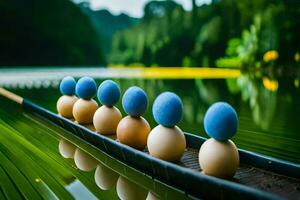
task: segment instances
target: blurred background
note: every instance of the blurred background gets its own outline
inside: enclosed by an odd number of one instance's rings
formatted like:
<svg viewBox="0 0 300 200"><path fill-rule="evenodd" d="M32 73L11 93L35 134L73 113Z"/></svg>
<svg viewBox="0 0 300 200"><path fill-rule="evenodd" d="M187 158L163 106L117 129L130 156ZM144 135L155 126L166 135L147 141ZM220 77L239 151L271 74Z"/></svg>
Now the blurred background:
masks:
<svg viewBox="0 0 300 200"><path fill-rule="evenodd" d="M299 67L300 54L299 49L300 39L300 10L299 1L295 0L180 0L173 1L127 0L39 0L12 0L0 2L0 66L21 66L70 65L74 66L83 65L96 65L161 66L216 67L235 67L248 69L266 67L275 64L285 67Z"/></svg>

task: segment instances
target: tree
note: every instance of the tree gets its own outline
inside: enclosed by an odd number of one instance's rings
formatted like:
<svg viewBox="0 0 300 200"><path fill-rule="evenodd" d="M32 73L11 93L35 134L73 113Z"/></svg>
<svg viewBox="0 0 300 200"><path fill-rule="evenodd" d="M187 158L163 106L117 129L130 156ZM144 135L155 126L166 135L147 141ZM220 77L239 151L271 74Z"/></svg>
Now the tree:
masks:
<svg viewBox="0 0 300 200"><path fill-rule="evenodd" d="M76 5L67 0L43 0L45 1L31 0L24 1L20 0L12 0L10 1L1 1L0 6L0 23L2 27L0 34L0 65L4 66L17 65L95 65L104 64L105 62L100 49L99 39L87 16L84 15Z"/></svg>

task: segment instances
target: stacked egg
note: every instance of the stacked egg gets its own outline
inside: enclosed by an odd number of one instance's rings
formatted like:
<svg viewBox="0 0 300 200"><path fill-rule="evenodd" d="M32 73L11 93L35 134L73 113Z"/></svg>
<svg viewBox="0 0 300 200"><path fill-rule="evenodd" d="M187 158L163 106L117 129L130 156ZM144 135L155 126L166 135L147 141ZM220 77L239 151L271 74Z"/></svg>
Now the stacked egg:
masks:
<svg viewBox="0 0 300 200"><path fill-rule="evenodd" d="M89 125L93 123L93 117L95 112L98 108L98 106L97 102L92 99L96 94L97 90L97 86L95 81L92 78L88 77L82 77L77 82L75 90L77 95L80 99L76 101L76 102L73 107L73 115L77 123L85 125Z"/></svg>
<svg viewBox="0 0 300 200"><path fill-rule="evenodd" d="M150 155L165 160L174 162L180 160L186 148L186 140L184 134L177 125L181 121L183 110L182 100L174 93L170 92L165 92L161 94L155 99L152 110L155 121L159 124L152 131L148 122L142 116L146 111L148 103L148 99L146 94L141 88L134 86L129 88L124 94L122 100L122 104L124 111L129 115L122 119L121 112L114 106L119 100L121 91L119 87L113 80L107 80L101 83L97 91L97 87L95 81L89 77L82 77L77 83L73 78L68 76L63 79L60 84L60 90L63 95L59 99L57 103L57 109L60 115L67 118L74 118L80 124L88 125L92 123L98 133L106 135L117 134L117 139L122 143L137 149L143 150L147 145ZM204 128L206 132L211 138L204 142L201 147L199 153L199 163L203 173L209 175L221 178L230 178L234 176L239 164L239 155L235 144L229 139L236 134L237 130L238 120L236 111L227 103L223 102L219 102L212 105L207 111L204 118ZM83 170L89 171L98 166L95 175L95 179L98 185L106 189L110 188L118 177L112 172L110 176L106 176L109 170L104 166L101 165L89 155L71 145L68 141L62 140L59 147L61 154L68 159L74 157L76 165ZM102 184L100 177L107 179L113 177L113 181ZM96 94L102 106L98 109L98 104L92 99ZM74 96L75 92L80 99Z"/></svg>
<svg viewBox="0 0 300 200"><path fill-rule="evenodd" d="M95 128L97 132L102 134L107 135L115 134L116 132L117 127L119 123L122 118L121 112L114 106L118 101L120 97L120 91L119 87L115 82L110 80L105 80L107 81L102 82L99 87L98 90L98 99L103 106L97 109L97 110L94 115L93 119L93 123Z"/></svg>
<svg viewBox="0 0 300 200"><path fill-rule="evenodd" d="M165 160L170 161L179 161L184 152L186 147L186 142L185 137L183 133L180 128L175 125L180 121L182 117L183 107L181 99L174 93L170 92L164 92L157 97L154 102L152 111L155 120L159 125L154 128L150 133L147 142L148 149L150 154L155 157Z"/></svg>
<svg viewBox="0 0 300 200"><path fill-rule="evenodd" d="M66 118L73 118L72 110L75 103L78 99L75 95L75 92L76 82L74 78L70 76L66 76L68 77L63 78L60 84L60 91L62 95L58 100L57 103L57 110L60 115Z"/></svg>
<svg viewBox="0 0 300 200"><path fill-rule="evenodd" d="M75 103L78 99L74 94L75 94L75 92L76 82L74 78L70 76L66 76L68 77L64 77L60 83L60 91L63 96L60 97L57 102L57 110L59 114L60 115L64 117L69 119L73 118L72 110ZM59 151L61 155L65 158L73 158L75 153L76 147L65 139L61 139L59 142Z"/></svg>
<svg viewBox="0 0 300 200"><path fill-rule="evenodd" d="M78 80L78 81L75 88L75 91L77 95L80 99L76 101L76 102L73 107L73 115L77 123L84 125L92 129L93 129L93 126L91 126L93 119L94 114L98 107L98 105L96 101L92 99L96 94L97 90L96 82L90 77L83 77ZM91 156L87 153L77 148L74 154L74 161L77 167L82 170L86 171L90 171L96 168L98 162Z"/></svg>
<svg viewBox="0 0 300 200"><path fill-rule="evenodd" d="M119 123L117 127L117 138L121 143L126 144L132 147L140 150L144 149L147 143L147 138L149 133L151 129L149 123L142 116L145 112L147 108L148 100L146 93L139 87L133 86L128 89L124 94L122 100L122 104L124 111L129 115L122 119Z"/></svg>
<svg viewBox="0 0 300 200"><path fill-rule="evenodd" d="M223 102L219 102L212 105L207 111L204 118L204 128L206 132L211 138L204 142L201 147L199 153L199 163L203 173L209 175L221 178L229 178L233 177L238 167L239 163L239 156L237 148L230 138L234 136L237 132L238 120L236 111L227 103Z"/></svg>

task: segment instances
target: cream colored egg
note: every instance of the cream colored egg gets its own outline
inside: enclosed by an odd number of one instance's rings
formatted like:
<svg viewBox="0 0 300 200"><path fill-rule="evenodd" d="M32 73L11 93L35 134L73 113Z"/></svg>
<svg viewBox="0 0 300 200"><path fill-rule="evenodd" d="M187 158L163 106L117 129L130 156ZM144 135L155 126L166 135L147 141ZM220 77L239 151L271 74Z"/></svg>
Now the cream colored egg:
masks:
<svg viewBox="0 0 300 200"><path fill-rule="evenodd" d="M151 192L149 192L146 198L146 200L159 200L159 198Z"/></svg>
<svg viewBox="0 0 300 200"><path fill-rule="evenodd" d="M203 171L204 174L213 176L221 178L229 178L233 177L239 165L239 154L237 148L234 143L230 140L226 141L218 141L212 138L210 138L202 144L202 145L199 152L199 162L200 166Z"/></svg>
<svg viewBox="0 0 300 200"><path fill-rule="evenodd" d="M91 99L91 100L90 100L81 99L77 100L73 107L73 115L76 121L80 124L92 124L93 122L93 117L98 107L98 106L97 102Z"/></svg>
<svg viewBox="0 0 300 200"><path fill-rule="evenodd" d="M161 125L157 125L149 134L147 144L150 155L151 155L158 158L169 161L179 161L184 152L186 147L186 142L185 137L181 129L176 126L172 128L165 127Z"/></svg>
<svg viewBox="0 0 300 200"><path fill-rule="evenodd" d="M104 190L108 190L114 186L116 185L119 175L115 172L102 164L99 163L96 169L94 178L95 178L96 185L101 189Z"/></svg>
<svg viewBox="0 0 300 200"><path fill-rule="evenodd" d="M59 151L61 155L65 158L72 158L74 157L75 149L76 151L76 146L75 146L66 140L65 139L61 139L59 142Z"/></svg>
<svg viewBox="0 0 300 200"><path fill-rule="evenodd" d="M118 197L122 200L138 200L145 199L147 195L147 191L141 187L125 178L120 176L117 182L116 190L117 190Z"/></svg>
<svg viewBox="0 0 300 200"><path fill-rule="evenodd" d="M83 171L91 171L97 167L98 161L88 154L81 150L77 148L75 152L74 159L75 163L77 167L78 168Z"/></svg>
<svg viewBox="0 0 300 200"><path fill-rule="evenodd" d="M97 109L97 110L94 115L93 119L93 123L95 127L96 131L102 134L107 135L116 134L116 130L119 123L122 118L122 115L118 108L114 107L109 107L104 105Z"/></svg>
<svg viewBox="0 0 300 200"><path fill-rule="evenodd" d="M73 118L72 109L73 111L73 106L78 99L76 96L71 96L63 95L58 99L56 107L57 107L57 110L60 115L66 118Z"/></svg>
<svg viewBox="0 0 300 200"><path fill-rule="evenodd" d="M144 149L147 143L147 138L151 129L149 123L142 117L137 118L129 116L127 116L121 120L118 125L117 130L117 139L122 143L137 149Z"/></svg>

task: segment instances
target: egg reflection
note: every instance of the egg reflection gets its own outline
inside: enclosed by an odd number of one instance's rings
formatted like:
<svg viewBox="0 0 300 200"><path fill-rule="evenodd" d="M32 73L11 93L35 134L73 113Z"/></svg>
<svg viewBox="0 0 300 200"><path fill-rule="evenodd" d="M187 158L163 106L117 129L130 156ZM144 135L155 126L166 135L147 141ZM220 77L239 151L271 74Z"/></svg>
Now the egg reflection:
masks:
<svg viewBox="0 0 300 200"><path fill-rule="evenodd" d="M76 150L76 146L75 146L66 140L65 139L61 139L59 142L59 151L61 155L65 158L74 158L75 150Z"/></svg>
<svg viewBox="0 0 300 200"><path fill-rule="evenodd" d="M65 139L61 139L59 142L58 148L61 155L65 158L74 158L74 162L76 167L80 170L87 172L93 171L95 168L94 176L95 186L104 191L109 192L115 188L116 188L116 193L120 199L125 200L145 199L150 200L154 200L159 199L154 193L147 191L152 189L148 188L148 190L142 187L138 184L121 176L114 168L110 168L110 166L107 162L103 163L85 151L79 148L72 143ZM87 173L88 177L91 178L90 173ZM73 179L77 176L74 174Z"/></svg>
<svg viewBox="0 0 300 200"><path fill-rule="evenodd" d="M116 190L117 190L118 197L122 200L137 200L146 199L147 193L148 192L136 184L121 176L120 176L117 182Z"/></svg>
<svg viewBox="0 0 300 200"><path fill-rule="evenodd" d="M159 200L159 198L151 192L149 192L146 198L146 200Z"/></svg>
<svg viewBox="0 0 300 200"><path fill-rule="evenodd" d="M115 186L116 183L118 179L119 175L115 172L107 167L100 163L99 162L96 169L94 179L95 177L95 181L98 187L103 190L108 190L114 186Z"/></svg>
<svg viewBox="0 0 300 200"><path fill-rule="evenodd" d="M75 152L74 159L74 161L77 167L78 168L83 171L91 171L97 167L98 161L93 158L93 157L81 150L77 148Z"/></svg>

